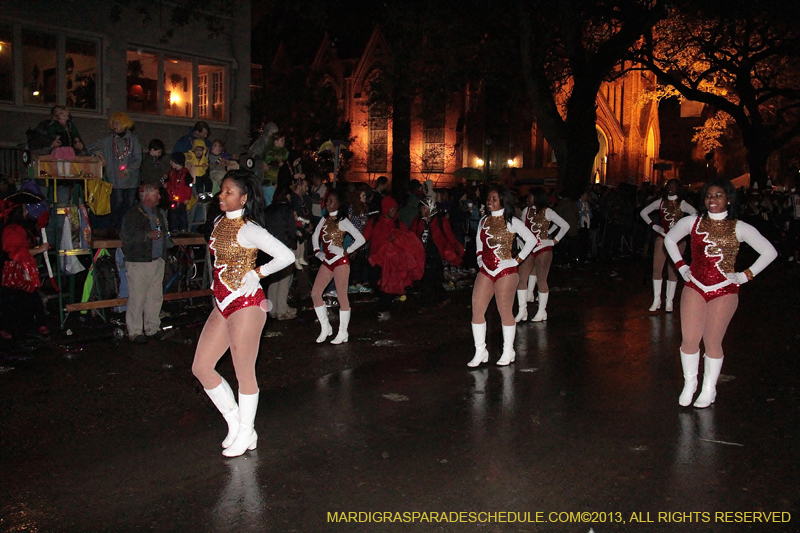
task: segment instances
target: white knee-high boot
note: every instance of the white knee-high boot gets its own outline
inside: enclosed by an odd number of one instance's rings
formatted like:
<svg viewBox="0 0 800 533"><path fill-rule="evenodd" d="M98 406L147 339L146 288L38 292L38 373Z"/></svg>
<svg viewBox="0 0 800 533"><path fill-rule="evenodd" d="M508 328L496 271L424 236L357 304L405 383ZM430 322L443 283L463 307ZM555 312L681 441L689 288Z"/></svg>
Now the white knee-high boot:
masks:
<svg viewBox="0 0 800 533"><path fill-rule="evenodd" d="M547 316L546 307L548 302L549 296L549 292L544 293L540 292L539 295L539 304L537 312L531 321L536 322L547 321Z"/></svg>
<svg viewBox="0 0 800 533"><path fill-rule="evenodd" d="M487 326L485 322L481 324L471 323L475 349L475 354L472 360L468 364L469 367L476 367L483 363L488 362L488 352L486 348L486 334Z"/></svg>
<svg viewBox="0 0 800 533"><path fill-rule="evenodd" d="M245 451L256 449L258 435L254 429L254 421L258 407L259 393L257 392L251 395L245 395L240 391L238 395L239 403L239 430L235 440L223 453L226 457L236 457L242 455Z"/></svg>
<svg viewBox="0 0 800 533"><path fill-rule="evenodd" d="M335 345L348 342L349 336L348 331L348 327L350 319L351 314L351 310L344 311L340 310L339 315L339 327L337 335L330 343Z"/></svg>
<svg viewBox="0 0 800 533"><path fill-rule="evenodd" d="M661 305L661 295L662 281L664 280L658 279L652 279L653 287L654 299L649 311L653 312L658 310Z"/></svg>
<svg viewBox="0 0 800 533"><path fill-rule="evenodd" d="M533 275L529 275L527 289L527 302L535 302L535 293L534 295L537 280L537 276Z"/></svg>
<svg viewBox="0 0 800 533"><path fill-rule="evenodd" d="M206 393L223 416L228 424L228 433L222 444L222 448L227 448L234 442L239 430L239 410L238 405L234 397L232 390L226 380L222 377L222 383L213 389L204 389Z"/></svg>
<svg viewBox="0 0 800 533"><path fill-rule="evenodd" d="M698 381L697 377L698 373L700 352L690 354L686 354L681 349L680 356L684 379L684 386L679 398L679 404L684 407L690 405L694 394L697 388Z"/></svg>
<svg viewBox="0 0 800 533"><path fill-rule="evenodd" d="M508 326L502 325L503 337L503 350L501 358L495 363L499 366L505 366L515 361L514 343L516 330L516 325Z"/></svg>
<svg viewBox="0 0 800 533"><path fill-rule="evenodd" d="M515 318L516 323L527 320L528 316L527 309L527 290L517 290L517 297L519 308L518 313Z"/></svg>
<svg viewBox="0 0 800 533"><path fill-rule="evenodd" d="M317 343L321 343L325 341L333 332L328 317L327 307L324 305L318 307L314 307L315 312L319 320L321 328L321 332L316 341Z"/></svg>
<svg viewBox="0 0 800 533"><path fill-rule="evenodd" d="M716 386L721 370L724 358L714 359L704 355L704 378L701 393L695 401L693 405L697 408L706 408L715 402L716 392Z"/></svg>
<svg viewBox="0 0 800 533"><path fill-rule="evenodd" d="M677 281L673 281L667 280L666 285L666 293L665 312L673 312L674 307L673 302L677 286Z"/></svg>

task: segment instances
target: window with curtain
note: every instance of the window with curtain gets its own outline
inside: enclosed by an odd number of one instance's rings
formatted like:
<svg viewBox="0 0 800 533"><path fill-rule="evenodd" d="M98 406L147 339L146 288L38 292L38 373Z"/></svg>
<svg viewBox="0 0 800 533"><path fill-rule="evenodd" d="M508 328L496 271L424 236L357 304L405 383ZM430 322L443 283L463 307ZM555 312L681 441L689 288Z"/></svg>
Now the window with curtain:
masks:
<svg viewBox="0 0 800 533"><path fill-rule="evenodd" d="M65 44L66 58L65 62L66 106L83 109L97 109L97 57L97 42L67 38Z"/></svg>
<svg viewBox="0 0 800 533"><path fill-rule="evenodd" d="M193 117L193 66L192 61L165 57L164 62L164 115L179 117Z"/></svg>
<svg viewBox="0 0 800 533"><path fill-rule="evenodd" d="M422 168L424 172L443 172L445 164L445 114L443 109L441 113L436 113L426 118L423 122L423 139Z"/></svg>
<svg viewBox="0 0 800 533"><path fill-rule="evenodd" d="M388 114L385 105L379 103L375 103L369 106L369 142L367 168L367 172L386 172L388 160Z"/></svg>
<svg viewBox="0 0 800 533"><path fill-rule="evenodd" d="M13 32L11 26L0 24L0 101L13 101L14 97L13 54L13 49L12 45L13 39Z"/></svg>
<svg viewBox="0 0 800 533"><path fill-rule="evenodd" d="M210 65L202 63L198 65L198 114L200 118L219 121L226 121L226 67L218 65Z"/></svg>
<svg viewBox="0 0 800 533"><path fill-rule="evenodd" d="M55 105L57 101L57 35L26 29L22 30L22 57L23 91L23 103L30 104Z"/></svg>

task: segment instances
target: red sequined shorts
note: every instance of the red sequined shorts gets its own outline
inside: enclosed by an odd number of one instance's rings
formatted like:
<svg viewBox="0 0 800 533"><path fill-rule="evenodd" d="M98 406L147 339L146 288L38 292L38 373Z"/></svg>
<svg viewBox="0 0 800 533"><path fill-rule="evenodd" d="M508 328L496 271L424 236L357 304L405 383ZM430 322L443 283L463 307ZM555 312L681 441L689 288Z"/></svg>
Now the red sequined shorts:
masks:
<svg viewBox="0 0 800 533"><path fill-rule="evenodd" d="M535 258L539 255L545 252L551 252L552 254L553 247L551 246L547 246L537 250L533 251L529 256L531 258Z"/></svg>
<svg viewBox="0 0 800 533"><path fill-rule="evenodd" d="M495 282L501 278L509 275L518 274L518 267L514 266L516 267L511 267L504 269L495 275L490 275L482 266L479 272L489 278L491 281Z"/></svg>
<svg viewBox="0 0 800 533"><path fill-rule="evenodd" d="M685 283L685 287L693 289L702 296L707 303L719 297L739 293L739 286L733 283L716 290L708 292L705 292L692 281L691 280Z"/></svg>
<svg viewBox="0 0 800 533"><path fill-rule="evenodd" d="M242 296L234 300L223 309L219 308L219 304L214 300L217 307L224 318L228 319L232 314L241 309L258 306L265 313L269 311L269 304L262 290L260 288L253 296Z"/></svg>
<svg viewBox="0 0 800 533"><path fill-rule="evenodd" d="M329 264L323 260L322 264L328 269L333 272L337 267L350 264L349 257L348 255L345 255L339 259L332 264Z"/></svg>

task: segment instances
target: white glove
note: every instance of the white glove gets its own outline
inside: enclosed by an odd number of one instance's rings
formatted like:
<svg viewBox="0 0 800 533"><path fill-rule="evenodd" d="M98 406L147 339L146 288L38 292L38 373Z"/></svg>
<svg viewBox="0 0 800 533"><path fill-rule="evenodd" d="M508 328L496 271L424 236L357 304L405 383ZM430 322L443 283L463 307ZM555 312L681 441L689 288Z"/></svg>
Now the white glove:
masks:
<svg viewBox="0 0 800 533"><path fill-rule="evenodd" d="M555 245L554 241L550 239L545 239L541 241L541 245L544 247L550 246L551 247Z"/></svg>
<svg viewBox="0 0 800 533"><path fill-rule="evenodd" d="M315 257L324 262L325 258L325 254L320 250L319 250L314 254L315 256Z"/></svg>
<svg viewBox="0 0 800 533"><path fill-rule="evenodd" d="M344 250L340 247L333 245L329 245L328 248L329 252L333 254L335 256L342 255L344 254Z"/></svg>
<svg viewBox="0 0 800 533"><path fill-rule="evenodd" d="M665 237L667 235L666 234L662 226L658 225L653 225L652 227L654 231Z"/></svg>
<svg viewBox="0 0 800 533"><path fill-rule="evenodd" d="M682 265L678 270L681 275L686 282L690 281L690 267L687 265Z"/></svg>
<svg viewBox="0 0 800 533"><path fill-rule="evenodd" d="M255 270L251 270L244 275L241 281L241 285L240 289L243 290L245 296L254 296L260 287L260 278L258 274Z"/></svg>
<svg viewBox="0 0 800 533"><path fill-rule="evenodd" d="M729 273L726 275L727 279L736 284L741 285L749 281L746 274L742 272L735 272L733 273Z"/></svg>

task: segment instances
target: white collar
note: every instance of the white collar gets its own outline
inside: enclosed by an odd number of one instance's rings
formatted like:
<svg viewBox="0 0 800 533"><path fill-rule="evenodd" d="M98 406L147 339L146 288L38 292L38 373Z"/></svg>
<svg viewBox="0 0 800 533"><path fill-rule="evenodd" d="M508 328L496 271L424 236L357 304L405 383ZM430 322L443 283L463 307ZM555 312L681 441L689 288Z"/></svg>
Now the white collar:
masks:
<svg viewBox="0 0 800 533"><path fill-rule="evenodd" d="M243 212L243 209L238 209L240 210L226 212L225 214L227 219L233 219L241 217Z"/></svg>
<svg viewBox="0 0 800 533"><path fill-rule="evenodd" d="M338 213L338 209L337 211L331 212L328 213L328 216L331 217L335 217Z"/></svg>
<svg viewBox="0 0 800 533"><path fill-rule="evenodd" d="M708 213L709 218L713 220L722 220L726 218L728 214L727 210L721 213Z"/></svg>
<svg viewBox="0 0 800 533"><path fill-rule="evenodd" d="M492 211L491 214L493 216L502 216L504 213L504 209L503 209L496 211Z"/></svg>
<svg viewBox="0 0 800 533"><path fill-rule="evenodd" d="M668 195L667 198L670 201L674 201L678 199L678 195Z"/></svg>

